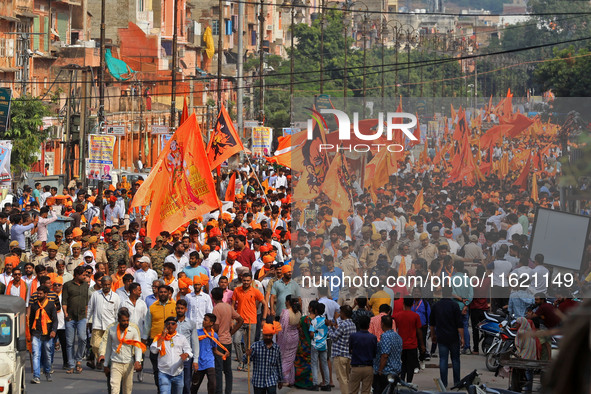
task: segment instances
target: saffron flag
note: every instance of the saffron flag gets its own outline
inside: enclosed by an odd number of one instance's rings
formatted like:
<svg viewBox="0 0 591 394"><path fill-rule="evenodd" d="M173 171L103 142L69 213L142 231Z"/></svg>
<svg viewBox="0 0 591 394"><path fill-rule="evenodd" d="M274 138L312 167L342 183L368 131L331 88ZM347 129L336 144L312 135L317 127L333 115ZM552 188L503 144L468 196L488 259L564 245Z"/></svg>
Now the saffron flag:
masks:
<svg viewBox="0 0 591 394"><path fill-rule="evenodd" d="M537 179L537 175L534 171L532 182L532 186L531 197L535 202L538 202L538 190Z"/></svg>
<svg viewBox="0 0 591 394"><path fill-rule="evenodd" d="M389 183L389 177L398 171L398 166L397 159L398 153L394 153L390 152L386 149L381 149L365 167L365 178L364 187L368 188L373 187L374 192L379 188Z"/></svg>
<svg viewBox="0 0 591 394"><path fill-rule="evenodd" d="M231 177L230 178L226 191L224 200L227 201L234 202L235 198L236 180L236 172L233 172Z"/></svg>
<svg viewBox="0 0 591 394"><path fill-rule="evenodd" d="M211 136L207 149L207 155L211 168L215 168L219 166L230 157L244 149L243 145L236 131L228 113L223 103L220 112L218 116L214 132Z"/></svg>
<svg viewBox="0 0 591 394"><path fill-rule="evenodd" d="M417 113L415 113L416 118L417 120L417 124L415 129L413 132L413 134L416 139L417 140L410 140L409 145L409 147L412 147L418 144L420 144L421 140L421 132L419 120L419 117Z"/></svg>
<svg viewBox="0 0 591 394"><path fill-rule="evenodd" d="M325 180L320 189L331 201L331 205L336 217L344 219L348 216L348 210L352 207L349 193L347 190L347 182L350 178L350 175L346 165L346 161L342 152L339 152L333 160L327 172Z"/></svg>
<svg viewBox="0 0 591 394"><path fill-rule="evenodd" d="M154 239L163 231L173 232L187 222L218 208L220 203L215 191L215 186L206 154L201 134L195 114L192 114L177 130L160 154L150 174L137 191L132 201L132 208L151 204L148 222L148 235Z"/></svg>
<svg viewBox="0 0 591 394"><path fill-rule="evenodd" d="M526 163L522 171L519 176L513 184L513 186L519 186L521 191L527 190L527 182L531 167L531 154L528 158Z"/></svg>
<svg viewBox="0 0 591 394"><path fill-rule="evenodd" d="M188 118L188 108L187 104L186 95L184 98L182 114L181 113L180 121L179 125L182 125Z"/></svg>
<svg viewBox="0 0 591 394"><path fill-rule="evenodd" d="M413 206L415 215L419 213L421 210L424 204L423 188L421 190L416 198Z"/></svg>

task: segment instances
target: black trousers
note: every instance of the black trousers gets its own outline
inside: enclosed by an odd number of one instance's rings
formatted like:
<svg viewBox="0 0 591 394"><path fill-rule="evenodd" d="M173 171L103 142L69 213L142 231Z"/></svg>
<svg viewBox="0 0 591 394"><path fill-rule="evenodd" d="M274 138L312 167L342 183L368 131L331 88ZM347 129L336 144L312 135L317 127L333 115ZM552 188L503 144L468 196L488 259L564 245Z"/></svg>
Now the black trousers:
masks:
<svg viewBox="0 0 591 394"><path fill-rule="evenodd" d="M191 394L197 394L206 374L208 379L207 390L208 394L215 394L216 388L216 373L215 368L208 368L208 369L196 371L193 374L192 381Z"/></svg>
<svg viewBox="0 0 591 394"><path fill-rule="evenodd" d="M153 370L154 380L157 390L158 394L160 393L159 385L158 372L159 374L158 365L158 353L152 353L150 350L149 354L149 358L152 365ZM149 350L152 340L150 340L147 346Z"/></svg>
<svg viewBox="0 0 591 394"><path fill-rule="evenodd" d="M414 374L414 369L419 367L419 363L418 359L417 354L418 349L403 349L401 355L401 371L400 375L401 379L408 383L412 383L413 378Z"/></svg>
<svg viewBox="0 0 591 394"><path fill-rule="evenodd" d="M485 318L484 314L485 310L477 309L470 309L470 316L472 328L473 344L473 352L479 352L480 333L478 328L478 324Z"/></svg>
<svg viewBox="0 0 591 394"><path fill-rule="evenodd" d="M374 374L373 383L372 385L374 394L380 394L384 391L388 384L387 375L383 375Z"/></svg>
<svg viewBox="0 0 591 394"><path fill-rule="evenodd" d="M216 394L222 394L224 387L224 375L225 377L225 394L231 394L232 392L233 381L231 349L232 349L232 343L228 344L223 344L230 354L224 361L222 357L215 355L216 385Z"/></svg>

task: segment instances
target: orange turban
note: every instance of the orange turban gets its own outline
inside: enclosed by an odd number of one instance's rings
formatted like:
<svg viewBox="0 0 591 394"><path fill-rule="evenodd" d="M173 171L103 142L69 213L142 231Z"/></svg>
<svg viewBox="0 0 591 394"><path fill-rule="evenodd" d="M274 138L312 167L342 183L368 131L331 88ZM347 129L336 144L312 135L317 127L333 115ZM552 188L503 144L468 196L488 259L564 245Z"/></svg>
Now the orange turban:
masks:
<svg viewBox="0 0 591 394"><path fill-rule="evenodd" d="M206 245L202 245L201 248L202 251L210 251L211 249L211 247L209 245L205 244Z"/></svg>
<svg viewBox="0 0 591 394"><path fill-rule="evenodd" d="M56 276L54 280L53 279L53 283L56 283L63 284L63 277L61 276Z"/></svg>
<svg viewBox="0 0 591 394"><path fill-rule="evenodd" d="M283 266L282 266L281 270L282 274L289 273L291 273L293 271L292 267L288 264Z"/></svg>
<svg viewBox="0 0 591 394"><path fill-rule="evenodd" d="M77 237L82 236L83 233L81 229L77 227L73 229L72 233L72 237Z"/></svg>
<svg viewBox="0 0 591 394"><path fill-rule="evenodd" d="M9 256L5 257L5 266L6 264L10 264L14 267L15 267L20 264L20 260L18 256Z"/></svg>
<svg viewBox="0 0 591 394"><path fill-rule="evenodd" d="M200 275L195 275L193 278L193 284L196 285L200 285L204 286L208 284L209 279L207 275L203 274L198 274Z"/></svg>
<svg viewBox="0 0 591 394"><path fill-rule="evenodd" d="M52 283L56 283L56 278L58 278L57 273L53 272L49 273L47 275L51 280ZM61 278L62 278L62 282L60 283L63 283L63 278L62 277L58 277Z"/></svg>
<svg viewBox="0 0 591 394"><path fill-rule="evenodd" d="M274 260L273 256L267 255L265 256L263 256L262 260L264 264L268 264L272 263L275 259Z"/></svg>
<svg viewBox="0 0 591 394"><path fill-rule="evenodd" d="M213 228L210 232L209 236L212 237L217 236L221 236L221 232L219 228Z"/></svg>
<svg viewBox="0 0 591 394"><path fill-rule="evenodd" d="M268 252L272 250L272 246L269 244L265 244L261 246L259 250L261 251L259 252Z"/></svg>
<svg viewBox="0 0 591 394"><path fill-rule="evenodd" d="M231 215L231 214L227 212L223 212L221 216L222 219L229 222L230 221L232 220Z"/></svg>
<svg viewBox="0 0 591 394"><path fill-rule="evenodd" d="M271 324L265 323L262 330L264 335L274 335L281 331L281 325L279 322L275 321Z"/></svg>
<svg viewBox="0 0 591 394"><path fill-rule="evenodd" d="M187 288L193 284L193 283L189 278L185 277L178 279L179 287L180 288Z"/></svg>
<svg viewBox="0 0 591 394"><path fill-rule="evenodd" d="M235 260L239 257L240 253L235 251L229 251L227 257L231 260Z"/></svg>

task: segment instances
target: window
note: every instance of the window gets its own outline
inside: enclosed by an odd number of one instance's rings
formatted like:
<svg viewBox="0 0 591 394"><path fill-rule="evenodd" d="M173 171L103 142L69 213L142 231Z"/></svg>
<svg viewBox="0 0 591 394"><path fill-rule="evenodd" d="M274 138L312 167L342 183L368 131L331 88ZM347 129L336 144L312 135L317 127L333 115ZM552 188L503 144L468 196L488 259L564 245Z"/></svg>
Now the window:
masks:
<svg viewBox="0 0 591 394"><path fill-rule="evenodd" d="M12 341L12 320L9 316L5 315L0 315L0 346L5 346L9 345Z"/></svg>
<svg viewBox="0 0 591 394"><path fill-rule="evenodd" d="M7 57L6 52L6 39L2 38L0 38L0 58L4 58Z"/></svg>
<svg viewBox="0 0 591 394"><path fill-rule="evenodd" d="M218 20L212 20L212 24L211 28L212 30L212 35L219 35L219 25Z"/></svg>
<svg viewBox="0 0 591 394"><path fill-rule="evenodd" d="M145 9L144 0L138 0L138 11L143 12Z"/></svg>

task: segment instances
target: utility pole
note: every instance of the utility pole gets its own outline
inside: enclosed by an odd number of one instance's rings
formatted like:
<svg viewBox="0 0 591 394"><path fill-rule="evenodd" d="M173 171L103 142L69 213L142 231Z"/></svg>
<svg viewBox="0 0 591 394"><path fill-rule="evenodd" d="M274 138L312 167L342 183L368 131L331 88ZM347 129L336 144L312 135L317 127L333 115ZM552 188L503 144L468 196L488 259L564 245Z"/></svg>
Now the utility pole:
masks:
<svg viewBox="0 0 591 394"><path fill-rule="evenodd" d="M325 0L321 0L321 13L320 28L321 32L320 37L320 94L323 94L324 80L324 23L324 14Z"/></svg>
<svg viewBox="0 0 591 394"><path fill-rule="evenodd" d="M71 159L71 152L72 138L71 131L72 99L72 89L73 71L71 68L69 71L70 75L68 89L68 95L66 107L66 138L65 143L66 147L65 152L65 174L66 178L65 185L69 184L71 177L71 170L72 166Z"/></svg>
<svg viewBox="0 0 591 394"><path fill-rule="evenodd" d="M101 0L101 12L100 35L100 59L99 82L99 108L98 112L99 134L105 133L105 93L104 89L105 81L105 77L104 73L105 69L105 10L105 0Z"/></svg>
<svg viewBox="0 0 591 394"><path fill-rule="evenodd" d="M259 98L259 119L262 125L264 125L264 92L263 88L264 80L264 52L263 48L264 30L264 24L265 20L264 11L264 0L260 0L259 28L260 39L259 40L259 87L260 91Z"/></svg>
<svg viewBox="0 0 591 394"><path fill-rule="evenodd" d="M140 116L139 131L139 155L138 160L142 161L142 148L143 148L142 144L147 142L143 135L144 126L143 111L142 85L142 83L140 80L139 85L138 91L139 103ZM143 161L143 163L145 168L145 164Z"/></svg>
<svg viewBox="0 0 591 394"><path fill-rule="evenodd" d="M245 4L241 0L238 5L238 38L237 49L238 53L237 62L237 101L236 105L237 113L237 119L238 133L241 138L244 139L244 125L243 121L244 115L244 72L243 68L244 46L243 38L244 28L244 22Z"/></svg>
<svg viewBox="0 0 591 394"><path fill-rule="evenodd" d="M176 91L176 70L178 61L177 42L178 36L177 38L178 0L174 0L173 23L173 30L172 53L172 70L171 74L172 78L171 87L171 97L170 120L170 128L172 132L176 127ZM221 26L220 26L218 30L221 30Z"/></svg>
<svg viewBox="0 0 591 394"><path fill-rule="evenodd" d="M221 95L222 93L222 89L221 85L222 81L222 66L223 44L223 40L224 18L223 1L219 0L218 5L219 9L218 22L218 54L217 65L218 69L217 78L217 112L221 111L222 99Z"/></svg>
<svg viewBox="0 0 591 394"><path fill-rule="evenodd" d="M85 141L87 133L87 102L89 94L88 95L89 89L89 69L87 66L82 72L83 79L82 82L82 97L80 109L80 132L79 155L79 170L80 178L86 187L87 182L87 178L85 173L86 169L86 146Z"/></svg>

